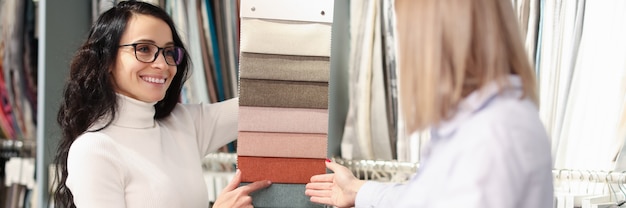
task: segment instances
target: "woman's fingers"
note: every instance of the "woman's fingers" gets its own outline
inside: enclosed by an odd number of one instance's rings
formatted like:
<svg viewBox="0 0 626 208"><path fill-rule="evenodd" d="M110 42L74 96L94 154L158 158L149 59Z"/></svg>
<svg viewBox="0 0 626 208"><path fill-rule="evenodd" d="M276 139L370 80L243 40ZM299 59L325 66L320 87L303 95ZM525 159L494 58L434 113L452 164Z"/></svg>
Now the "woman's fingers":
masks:
<svg viewBox="0 0 626 208"><path fill-rule="evenodd" d="M245 186L240 187L241 190L243 194L248 195L253 192L267 187L271 185L271 182L268 180L264 180L262 181L257 181L252 183Z"/></svg>
<svg viewBox="0 0 626 208"><path fill-rule="evenodd" d="M326 167L335 173L337 173L339 171L350 171L347 168L341 165L334 162L326 162Z"/></svg>
<svg viewBox="0 0 626 208"><path fill-rule="evenodd" d="M241 179L241 173L239 169L237 169L234 177L233 178L228 184L222 191L222 193L230 192L231 191L235 189L239 186Z"/></svg>
<svg viewBox="0 0 626 208"><path fill-rule="evenodd" d="M331 190L333 186L333 184L331 183L307 183L305 187L308 191L308 189L317 190Z"/></svg>
<svg viewBox="0 0 626 208"><path fill-rule="evenodd" d="M306 190L305 191L305 195L313 197L331 197L332 195L332 191L330 190L316 190L308 189Z"/></svg>
<svg viewBox="0 0 626 208"><path fill-rule="evenodd" d="M332 183L334 178L334 174L330 173L332 174L325 174L315 175L310 178L310 181L313 182L327 182Z"/></svg>

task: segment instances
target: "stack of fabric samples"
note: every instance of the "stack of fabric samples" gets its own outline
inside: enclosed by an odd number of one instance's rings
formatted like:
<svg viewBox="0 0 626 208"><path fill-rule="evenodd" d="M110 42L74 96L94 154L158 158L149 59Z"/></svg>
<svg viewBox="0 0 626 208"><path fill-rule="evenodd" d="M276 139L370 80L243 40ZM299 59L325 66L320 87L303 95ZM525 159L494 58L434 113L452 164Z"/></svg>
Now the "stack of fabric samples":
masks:
<svg viewBox="0 0 626 208"><path fill-rule="evenodd" d="M242 185L259 180L270 180L274 183L269 188L252 193L254 207L323 207L310 201L304 194L305 184L309 182L311 176L326 173L325 162L327 155L328 109L328 98L333 0L241 0L240 18L239 105L239 134L237 143L238 167L242 173Z"/></svg>

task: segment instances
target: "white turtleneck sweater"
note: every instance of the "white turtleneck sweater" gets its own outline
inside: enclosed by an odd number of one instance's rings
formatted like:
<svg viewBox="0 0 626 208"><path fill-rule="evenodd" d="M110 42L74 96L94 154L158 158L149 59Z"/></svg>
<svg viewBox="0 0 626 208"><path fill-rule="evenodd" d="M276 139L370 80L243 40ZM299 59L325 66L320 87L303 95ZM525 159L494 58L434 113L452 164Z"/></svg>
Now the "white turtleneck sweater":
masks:
<svg viewBox="0 0 626 208"><path fill-rule="evenodd" d="M200 160L210 152L234 140L237 134L238 99L234 99L214 104L178 104L169 116L160 120L154 120L155 110L152 103L147 103L124 96L118 95L119 106L117 116L111 125L100 131L85 133L78 137L70 147L68 159L68 176L66 184L73 194L76 207L103 208L137 208L141 207L152 208L207 208L209 203ZM92 129L102 126L101 122L94 125Z"/></svg>

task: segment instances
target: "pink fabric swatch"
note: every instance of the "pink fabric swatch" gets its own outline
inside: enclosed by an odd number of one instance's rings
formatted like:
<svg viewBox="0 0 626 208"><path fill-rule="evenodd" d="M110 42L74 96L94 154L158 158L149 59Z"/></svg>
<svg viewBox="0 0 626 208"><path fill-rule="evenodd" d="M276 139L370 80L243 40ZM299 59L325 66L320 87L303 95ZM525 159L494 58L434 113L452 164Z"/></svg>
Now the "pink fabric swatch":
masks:
<svg viewBox="0 0 626 208"><path fill-rule="evenodd" d="M240 156L274 157L297 158L326 158L327 142L327 134L313 134L291 133L250 132L238 132L237 153Z"/></svg>
<svg viewBox="0 0 626 208"><path fill-rule="evenodd" d="M239 131L266 132L302 133L308 133L327 134L328 128L328 109L289 108L261 107L243 106L239 106Z"/></svg>

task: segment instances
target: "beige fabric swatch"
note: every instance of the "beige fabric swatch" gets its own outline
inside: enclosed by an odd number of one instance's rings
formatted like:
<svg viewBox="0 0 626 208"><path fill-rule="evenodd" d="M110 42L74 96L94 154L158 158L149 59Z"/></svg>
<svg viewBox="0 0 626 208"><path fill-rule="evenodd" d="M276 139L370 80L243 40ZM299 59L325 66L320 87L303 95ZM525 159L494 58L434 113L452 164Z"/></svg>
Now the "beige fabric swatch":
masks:
<svg viewBox="0 0 626 208"><path fill-rule="evenodd" d="M242 132L240 131L238 135L237 150L237 154L241 156L272 157L301 158L326 158L327 142L327 134L313 134L291 133L254 132Z"/></svg>
<svg viewBox="0 0 626 208"><path fill-rule="evenodd" d="M248 53L240 53L240 78L261 79L297 81L329 82L330 64L330 57L312 56L302 56L282 55L270 54Z"/></svg>

